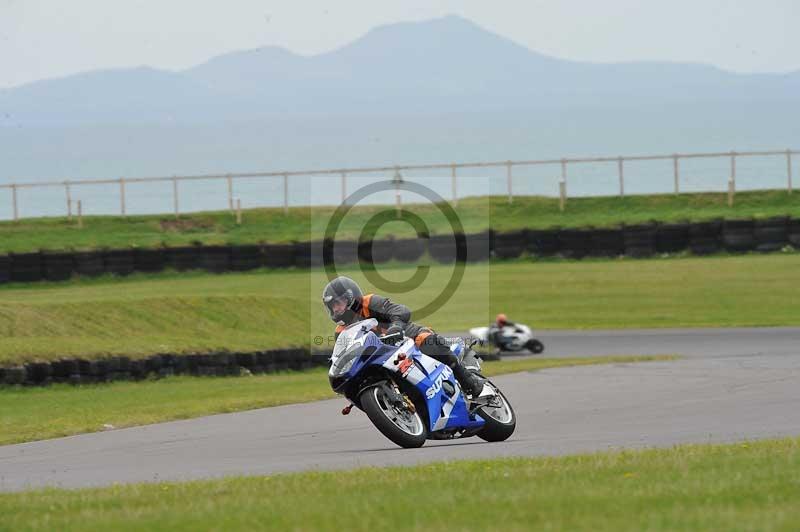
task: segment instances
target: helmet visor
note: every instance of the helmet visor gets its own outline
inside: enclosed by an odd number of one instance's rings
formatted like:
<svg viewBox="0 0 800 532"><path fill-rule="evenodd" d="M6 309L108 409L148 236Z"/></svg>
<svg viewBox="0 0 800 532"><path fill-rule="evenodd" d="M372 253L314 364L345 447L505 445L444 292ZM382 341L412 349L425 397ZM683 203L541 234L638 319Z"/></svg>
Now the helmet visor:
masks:
<svg viewBox="0 0 800 532"><path fill-rule="evenodd" d="M325 301L325 305L332 320L339 321L343 315L350 307L352 303L352 294L349 293L344 295L330 298Z"/></svg>

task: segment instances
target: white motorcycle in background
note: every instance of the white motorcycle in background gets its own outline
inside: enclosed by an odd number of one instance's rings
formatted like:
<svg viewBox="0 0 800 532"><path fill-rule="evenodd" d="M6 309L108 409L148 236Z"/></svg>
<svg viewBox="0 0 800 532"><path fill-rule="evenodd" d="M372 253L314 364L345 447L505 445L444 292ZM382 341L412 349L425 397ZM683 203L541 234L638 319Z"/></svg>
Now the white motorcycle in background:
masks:
<svg viewBox="0 0 800 532"><path fill-rule="evenodd" d="M534 354L541 354L544 350L544 344L533 336L532 330L527 325L517 323L513 325L507 325L503 327L500 336L503 338L502 345L498 345L495 340L495 335L490 333L493 331L493 327L477 327L469 330L470 334L477 339L483 344L489 343L495 346L502 352L518 352L527 350Z"/></svg>

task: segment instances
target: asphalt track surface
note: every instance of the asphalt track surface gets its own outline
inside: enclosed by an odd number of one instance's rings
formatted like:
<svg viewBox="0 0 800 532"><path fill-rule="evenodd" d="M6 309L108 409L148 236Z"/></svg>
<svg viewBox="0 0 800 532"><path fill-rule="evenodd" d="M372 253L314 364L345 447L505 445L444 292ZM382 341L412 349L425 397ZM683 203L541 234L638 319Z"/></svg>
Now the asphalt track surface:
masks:
<svg viewBox="0 0 800 532"><path fill-rule="evenodd" d="M800 328L774 328L766 329L739 329L541 332L540 338L548 345L544 356L673 353L686 357L676 361L563 368L501 376L494 379L514 405L518 418L517 430L508 442L490 444L476 438L459 441L430 441L422 449L400 450L374 429L363 413L355 410L347 417L340 415L343 399L264 409L0 447L0 490L11 491L43 486L78 487L109 485L116 482L176 480L366 466L407 465L433 461L510 456L556 455L612 449L668 446L679 443L725 442L800 434Z"/></svg>

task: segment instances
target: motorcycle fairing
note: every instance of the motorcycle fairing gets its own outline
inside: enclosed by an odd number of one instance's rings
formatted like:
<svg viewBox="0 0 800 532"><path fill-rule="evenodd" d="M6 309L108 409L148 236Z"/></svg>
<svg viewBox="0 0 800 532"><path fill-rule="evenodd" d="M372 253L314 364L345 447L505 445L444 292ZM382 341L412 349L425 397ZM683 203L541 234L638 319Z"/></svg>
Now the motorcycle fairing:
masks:
<svg viewBox="0 0 800 532"><path fill-rule="evenodd" d="M426 401L429 418L428 427L430 431L460 428L468 429L479 428L484 424L484 420L475 414L470 415L466 401L451 369L446 365L420 352L412 340L407 340L397 348L395 355L389 358L384 362L383 366L391 371L399 372L400 362L397 357L402 354L412 359L414 363L407 371L403 377L415 386ZM464 346L459 345L453 348L454 353L459 356ZM448 394L448 386L444 382L448 382L452 395Z"/></svg>

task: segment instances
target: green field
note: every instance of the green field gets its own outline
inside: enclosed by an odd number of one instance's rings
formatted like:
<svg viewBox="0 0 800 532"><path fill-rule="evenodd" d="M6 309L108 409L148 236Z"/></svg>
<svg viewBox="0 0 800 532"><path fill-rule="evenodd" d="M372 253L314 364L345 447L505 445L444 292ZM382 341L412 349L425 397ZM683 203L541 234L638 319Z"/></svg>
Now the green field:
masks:
<svg viewBox="0 0 800 532"><path fill-rule="evenodd" d="M156 353L203 352L213 350L252 351L275 347L308 346L316 335L330 335L332 327L318 298L326 281L322 272L310 271L260 271L251 273L215 275L201 273L142 275L121 279L111 278L0 288L0 365L70 356L100 357L112 354L144 356ZM512 318L544 329L579 328L785 326L800 325L800 254L701 258L691 257L660 260L619 260L489 263L468 265L461 285L444 307L422 322L440 331L457 331L488 323L497 312L505 312ZM414 308L428 302L447 284L453 268L433 265L421 288L394 298ZM396 280L408 278L413 270L407 265L382 268L380 274ZM344 270L370 292L373 288L360 271Z"/></svg>
<svg viewBox="0 0 800 532"><path fill-rule="evenodd" d="M104 430L106 425L119 428L208 415L334 398L328 382L326 370L317 369L307 371L243 377L174 377L156 380L77 386L62 384L49 387L13 388L0 388L0 445L51 438ZM487 376L557 367L670 360L676 357L666 356L614 356L552 359L540 358L485 362L483 369Z"/></svg>
<svg viewBox="0 0 800 532"><path fill-rule="evenodd" d="M278 207L243 211L243 225L237 226L231 213L224 211L184 215L178 221L171 215L115 217L85 217L83 229L63 218L24 219L17 222L0 222L0 253L48 250L175 246L197 243L212 244L238 244L268 242L306 241L321 238L334 209L330 207L290 208L288 215ZM651 221L703 220L720 217L737 218L783 215L800 216L800 194L789 195L782 191L739 192L734 208L727 207L727 195L718 193L580 198L568 199L566 212L559 212L558 199L532 196L518 196L510 206L505 197L464 198L455 209L466 233L473 233L492 228L500 231L521 228L604 226ZM370 217L386 207L358 206L345 219L336 238L356 238ZM419 215L426 223L432 234L452 232L444 217L435 205L406 205L407 209ZM409 236L411 228L397 221L386 225L377 235Z"/></svg>
<svg viewBox="0 0 800 532"><path fill-rule="evenodd" d="M800 519L800 438L721 445L686 445L660 450L612 452L551 458L513 458L442 463L412 467L377 468L175 483L124 485L100 489L67 491L52 489L0 495L0 520L8 530L106 530L110 529L183 530L559 530L616 531L705 530L746 531L796 530Z"/></svg>

